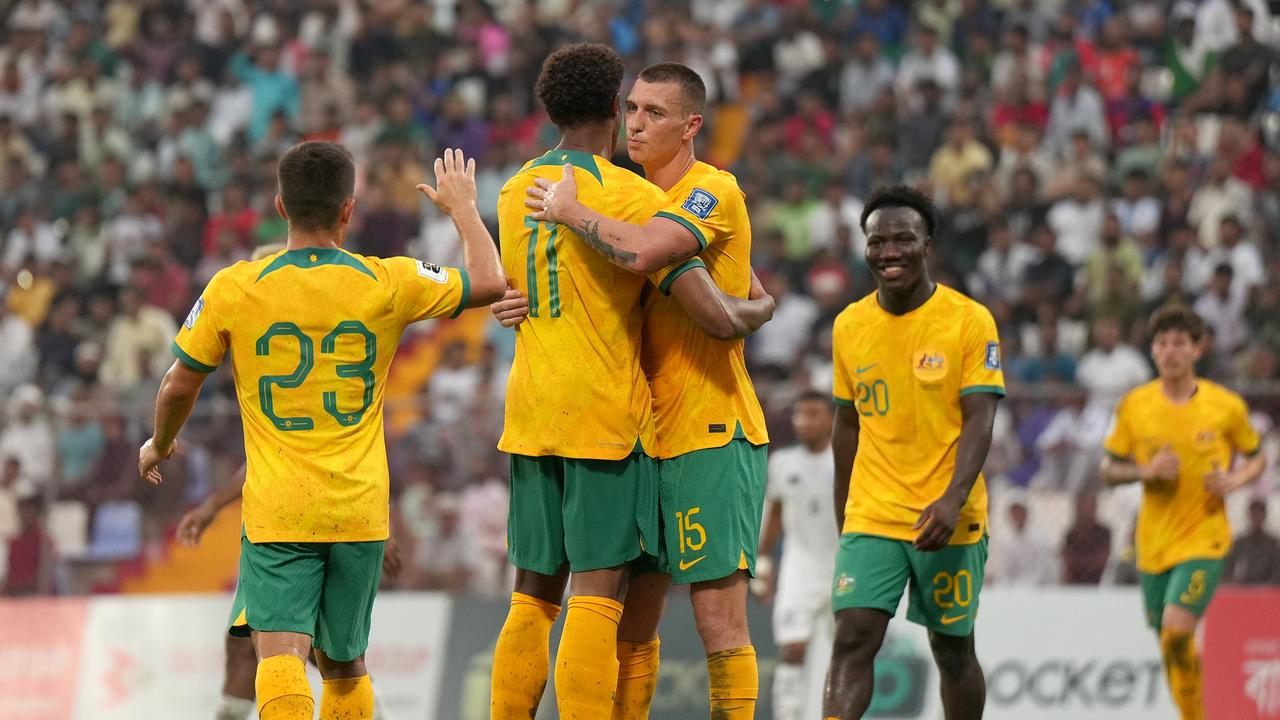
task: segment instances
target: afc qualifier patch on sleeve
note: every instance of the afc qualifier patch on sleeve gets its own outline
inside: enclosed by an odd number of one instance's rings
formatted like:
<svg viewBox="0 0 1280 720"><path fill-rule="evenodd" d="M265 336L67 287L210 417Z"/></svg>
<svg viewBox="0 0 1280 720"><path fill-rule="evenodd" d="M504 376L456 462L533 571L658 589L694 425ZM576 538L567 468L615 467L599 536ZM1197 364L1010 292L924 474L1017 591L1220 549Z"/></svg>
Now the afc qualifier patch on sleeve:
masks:
<svg viewBox="0 0 1280 720"><path fill-rule="evenodd" d="M417 271L419 275L435 282L443 284L447 282L448 275L447 270L443 268L439 265L419 260L417 263Z"/></svg>
<svg viewBox="0 0 1280 720"><path fill-rule="evenodd" d="M700 188L695 188L683 204L682 208L699 218L705 220L716 206L719 200L710 193Z"/></svg>
<svg viewBox="0 0 1280 720"><path fill-rule="evenodd" d="M200 297L192 307L184 322L184 326L189 330L193 329L193 327L202 311L205 303L203 297Z"/></svg>
<svg viewBox="0 0 1280 720"><path fill-rule="evenodd" d="M987 343L986 347L985 366L986 370L1001 370L1001 364L999 343L993 341Z"/></svg>

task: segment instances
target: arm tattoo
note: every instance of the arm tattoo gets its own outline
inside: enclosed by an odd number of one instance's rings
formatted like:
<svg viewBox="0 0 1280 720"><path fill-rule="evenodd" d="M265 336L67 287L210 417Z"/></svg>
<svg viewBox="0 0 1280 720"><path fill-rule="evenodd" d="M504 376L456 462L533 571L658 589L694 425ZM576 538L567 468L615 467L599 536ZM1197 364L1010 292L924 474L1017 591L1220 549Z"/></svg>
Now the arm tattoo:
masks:
<svg viewBox="0 0 1280 720"><path fill-rule="evenodd" d="M681 251L674 251L668 254L667 264L670 265L690 258L698 254L700 248L696 247Z"/></svg>
<svg viewBox="0 0 1280 720"><path fill-rule="evenodd" d="M574 228L575 232L590 246L610 261L623 266L634 266L637 260L637 253L622 250L601 237L599 221L584 220L579 227Z"/></svg>

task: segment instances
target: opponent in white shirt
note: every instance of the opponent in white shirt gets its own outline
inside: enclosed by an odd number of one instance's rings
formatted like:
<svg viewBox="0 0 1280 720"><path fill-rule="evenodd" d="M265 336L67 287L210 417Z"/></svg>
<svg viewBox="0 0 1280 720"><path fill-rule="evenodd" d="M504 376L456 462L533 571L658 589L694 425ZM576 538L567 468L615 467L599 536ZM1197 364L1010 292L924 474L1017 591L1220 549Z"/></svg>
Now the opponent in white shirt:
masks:
<svg viewBox="0 0 1280 720"><path fill-rule="evenodd" d="M792 421L799 444L770 454L765 509L754 590L766 602L772 598L775 641L780 645L780 664L775 668L773 717L777 720L797 720L816 716L820 712L822 680L826 676L829 653L819 650L806 663L807 647L831 623L830 588L839 536L834 520L832 479L835 471L829 444L834 414L830 399L822 393L808 391L795 402ZM773 551L781 538L785 538L779 570L775 573L771 563Z"/></svg>

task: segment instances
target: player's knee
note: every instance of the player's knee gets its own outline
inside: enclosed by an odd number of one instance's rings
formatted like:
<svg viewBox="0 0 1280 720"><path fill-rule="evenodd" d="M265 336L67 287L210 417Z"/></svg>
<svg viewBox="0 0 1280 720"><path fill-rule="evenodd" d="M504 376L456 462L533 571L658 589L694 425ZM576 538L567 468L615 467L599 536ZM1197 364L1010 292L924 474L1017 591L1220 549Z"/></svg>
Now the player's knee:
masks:
<svg viewBox="0 0 1280 720"><path fill-rule="evenodd" d="M971 636L960 637L943 635L939 633L930 633L930 644L934 658L940 672L945 675L954 676L964 675L976 666L978 662Z"/></svg>
<svg viewBox="0 0 1280 720"><path fill-rule="evenodd" d="M805 662L807 647L807 643L802 642L782 645L780 648L780 661L785 664L797 665L801 665Z"/></svg>
<svg viewBox="0 0 1280 720"><path fill-rule="evenodd" d="M357 678L368 674L363 655L349 661L336 661L327 657L323 652L316 651L316 663L322 677L327 680L347 678Z"/></svg>
<svg viewBox="0 0 1280 720"><path fill-rule="evenodd" d="M515 592L532 597L557 606L562 604L565 589L568 579L568 566L566 562L554 575L547 575L517 568L514 588Z"/></svg>
<svg viewBox="0 0 1280 720"><path fill-rule="evenodd" d="M847 618L838 618L832 646L833 660L838 658L847 663L860 664L871 664L878 650L883 636L867 625Z"/></svg>

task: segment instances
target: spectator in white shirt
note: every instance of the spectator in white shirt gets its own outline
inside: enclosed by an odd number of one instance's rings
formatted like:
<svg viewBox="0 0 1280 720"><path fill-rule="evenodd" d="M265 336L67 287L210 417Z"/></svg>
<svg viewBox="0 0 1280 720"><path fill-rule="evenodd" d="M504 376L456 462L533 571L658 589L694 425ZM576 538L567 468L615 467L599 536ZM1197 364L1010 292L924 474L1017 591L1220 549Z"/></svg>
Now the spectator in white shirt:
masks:
<svg viewBox="0 0 1280 720"><path fill-rule="evenodd" d="M12 271L25 266L32 261L41 265L49 263L58 257L62 249L61 239L51 223L37 220L35 212L28 207L18 215L15 225L8 235L5 242L3 261L5 269Z"/></svg>
<svg viewBox="0 0 1280 720"><path fill-rule="evenodd" d="M1092 147L1106 148L1110 141L1110 133L1107 125L1103 99L1096 89L1084 83L1081 69L1076 65L1068 69L1050 106L1050 115L1045 140L1046 146L1056 155L1065 155L1074 132L1083 131L1088 134Z"/></svg>
<svg viewBox="0 0 1280 720"><path fill-rule="evenodd" d="M1223 262L1216 266L1208 289L1196 302L1193 309L1213 330L1213 342L1212 351L1219 356L1218 363L1229 363L1230 357L1246 343L1248 332L1244 319L1247 293L1239 283L1233 282L1234 271L1231 263Z"/></svg>
<svg viewBox="0 0 1280 720"><path fill-rule="evenodd" d="M1232 175L1231 162L1223 157L1217 157L1211 162L1208 180L1193 194L1186 218L1197 226L1202 246L1210 251L1219 245L1219 232L1223 218L1232 214L1241 219L1246 218L1252 205L1253 193L1247 184Z"/></svg>
<svg viewBox="0 0 1280 720"><path fill-rule="evenodd" d="M1145 247L1150 247L1159 224L1161 209L1159 201L1150 193L1149 180L1146 171L1140 168L1134 168L1128 172L1124 182L1122 197L1112 200L1112 209L1120 223L1122 233L1137 240Z"/></svg>
<svg viewBox="0 0 1280 720"><path fill-rule="evenodd" d="M41 411L44 404L44 394L37 386L28 384L17 388L10 397L8 404L9 421L0 436L0 458L14 457L18 459L23 475L38 487L47 482L53 475L55 463L55 434L50 424Z"/></svg>
<svg viewBox="0 0 1280 720"><path fill-rule="evenodd" d="M993 299L1000 299L1014 304L1021 299L1026 268L1039 260L1039 253L1026 243L1014 242L1007 223L999 222L991 226L988 237L988 246L978 258L976 269L969 279L970 289L978 296Z"/></svg>
<svg viewBox="0 0 1280 720"><path fill-rule="evenodd" d="M120 393L129 393L138 389L145 380L160 377L171 364L170 344L177 331L173 318L165 311L145 304L140 291L132 287L125 287L119 292L120 313L112 323L106 339L105 357L100 372L100 378L104 385Z"/></svg>
<svg viewBox="0 0 1280 720"><path fill-rule="evenodd" d="M752 363L767 375L783 378L790 376L793 366L798 362L812 335L812 328L820 312L818 306L811 297L791 292L791 283L784 270L780 269L762 279L766 289L776 300L776 307L773 319L752 336Z"/></svg>
<svg viewBox="0 0 1280 720"><path fill-rule="evenodd" d="M864 32L855 40L852 55L843 67L840 77L840 108L842 115L864 111L869 107L884 88L892 86L894 81L894 70L892 65L880 55L880 46L876 36L868 32Z"/></svg>
<svg viewBox="0 0 1280 720"><path fill-rule="evenodd" d="M1078 180L1072 195L1053 204L1047 216L1047 223L1052 228L1057 239L1057 251L1072 265L1078 267L1091 255L1098 245L1106 215L1106 205L1101 196L1100 179L1086 175Z"/></svg>
<svg viewBox="0 0 1280 720"><path fill-rule="evenodd" d="M901 60L898 67L895 84L900 97L912 98L921 80L932 80L943 92L944 96L949 98L958 85L960 78L960 66L954 54L946 47L940 45L936 31L932 27L924 26L915 31L914 46ZM912 106L918 104L912 101Z"/></svg>
<svg viewBox="0 0 1280 720"><path fill-rule="evenodd" d="M865 240L860 225L860 219L864 205L860 199L845 192L843 186L833 182L825 188L822 202L813 209L810 216L810 240L812 251L827 248L836 250L838 254L857 248L865 248ZM838 229L842 226L851 228L854 234L852 248L838 247Z"/></svg>
<svg viewBox="0 0 1280 720"><path fill-rule="evenodd" d="M1113 317L1101 317L1094 322L1095 346L1081 357L1076 374L1076 382L1087 391L1089 405L1103 409L1108 414L1123 394L1152 378L1152 372L1145 355L1126 343L1121 342L1122 330L1120 322Z"/></svg>
<svg viewBox="0 0 1280 720"><path fill-rule="evenodd" d="M439 364L430 377L427 387L427 393L433 406L436 417L443 423L450 424L458 422L470 406L475 402L481 378L479 366L466 363L466 345L461 341L455 341L444 348Z"/></svg>
<svg viewBox="0 0 1280 720"><path fill-rule="evenodd" d="M1229 214L1222 217L1218 230L1219 245L1207 254L1204 261L1207 266L1216 269L1221 263L1229 264L1233 271L1233 290L1246 298L1250 289L1265 281L1265 269L1261 255L1254 244L1244 239L1245 229L1240 219L1235 214Z"/></svg>
<svg viewBox="0 0 1280 720"><path fill-rule="evenodd" d="M1041 587L1054 584L1060 576L1058 553L1055 543L1030 522L1028 503L1020 496L1008 505L1008 524L995 527L995 542L992 542L988 564L987 581L1002 587Z"/></svg>

